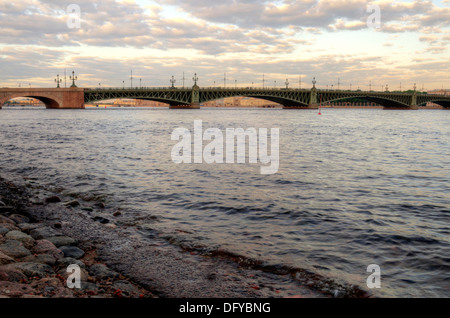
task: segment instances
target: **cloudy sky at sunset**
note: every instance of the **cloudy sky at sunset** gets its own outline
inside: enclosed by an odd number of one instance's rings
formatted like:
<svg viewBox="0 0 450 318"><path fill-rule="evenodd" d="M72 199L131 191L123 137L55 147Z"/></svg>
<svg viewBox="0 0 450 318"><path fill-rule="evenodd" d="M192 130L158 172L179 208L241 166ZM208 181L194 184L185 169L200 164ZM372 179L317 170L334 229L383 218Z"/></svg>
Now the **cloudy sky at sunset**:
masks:
<svg viewBox="0 0 450 318"><path fill-rule="evenodd" d="M198 73L200 86L222 85L225 72L228 86L251 86L262 86L263 73L266 80L266 86L282 85L288 77L292 87L299 87L299 77L303 87L311 87L312 78L316 77L319 87L337 86L339 77L341 88L368 88L371 80L373 89L380 89L388 83L391 89L410 88L416 83L419 89L450 88L450 0L430 1L302 0L282 0L272 1L250 0L151 0L103 0L99 1L83 0L0 0L0 87L32 86L39 87L53 87L55 75L74 70L80 79L78 85L84 87L113 87L130 86L130 73L133 69L135 87L141 78L143 86L168 86L172 74L177 80L177 85L182 85L183 71L186 78L186 86L191 86L194 73ZM366 12L369 4L378 5L381 10L381 28L369 28L367 21L372 12ZM73 17L67 14L67 6L75 3L81 10L80 28L68 28L67 21Z"/></svg>

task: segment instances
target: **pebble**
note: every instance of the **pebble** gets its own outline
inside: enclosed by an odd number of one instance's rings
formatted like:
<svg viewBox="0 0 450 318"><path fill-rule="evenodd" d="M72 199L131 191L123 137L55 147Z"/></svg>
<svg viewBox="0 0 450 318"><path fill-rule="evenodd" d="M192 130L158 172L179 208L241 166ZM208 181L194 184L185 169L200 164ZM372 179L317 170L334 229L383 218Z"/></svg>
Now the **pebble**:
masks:
<svg viewBox="0 0 450 318"><path fill-rule="evenodd" d="M5 236L5 238L9 240L13 240L21 242L24 246L25 248L29 249L33 247L35 242L35 240L30 236L20 231L15 230L8 232Z"/></svg>
<svg viewBox="0 0 450 318"><path fill-rule="evenodd" d="M9 216L10 219L14 221L18 224L22 223L26 223L30 222L30 219L28 217L18 214L13 214Z"/></svg>
<svg viewBox="0 0 450 318"><path fill-rule="evenodd" d="M6 265L12 263L16 262L15 261L14 259L7 255L1 252L0 253L0 265Z"/></svg>
<svg viewBox="0 0 450 318"><path fill-rule="evenodd" d="M0 251L9 256L15 258L22 258L31 255L30 251L24 247L23 243L20 242L15 240L9 240L4 243L0 245Z"/></svg>
<svg viewBox="0 0 450 318"><path fill-rule="evenodd" d="M30 235L36 240L46 239L50 237L61 236L61 233L54 229L50 227L45 226L45 227L36 228L30 232Z"/></svg>
<svg viewBox="0 0 450 318"><path fill-rule="evenodd" d="M74 239L70 237L64 236L54 236L56 237L51 237L46 239L51 242L57 247L66 246L75 245L78 243L77 240Z"/></svg>
<svg viewBox="0 0 450 318"><path fill-rule="evenodd" d="M47 240L38 240L32 250L34 254L47 254L53 256L56 260L60 259L64 257L64 253L54 245L54 244Z"/></svg>
<svg viewBox="0 0 450 318"><path fill-rule="evenodd" d="M85 254L84 251L77 247L73 246L63 246L59 248L64 254L64 257L68 257L78 259L82 258L84 255Z"/></svg>
<svg viewBox="0 0 450 318"><path fill-rule="evenodd" d="M85 270L86 266L82 261L72 258L68 257L69 258L64 258L57 260L56 264L60 267L66 268L71 265L77 265L81 268Z"/></svg>
<svg viewBox="0 0 450 318"><path fill-rule="evenodd" d="M17 223L12 220L2 215L0 215L0 224L10 224L14 225Z"/></svg>
<svg viewBox="0 0 450 318"><path fill-rule="evenodd" d="M115 281L112 286L114 290L119 290L124 293L128 294L130 296L139 296L140 292L137 288L127 281Z"/></svg>
<svg viewBox="0 0 450 318"><path fill-rule="evenodd" d="M102 264L93 264L89 269L89 273L93 276L101 278L99 279L117 278L121 275L117 273L109 269L109 268Z"/></svg>
<svg viewBox="0 0 450 318"><path fill-rule="evenodd" d="M10 230L2 226L0 226L0 235L3 235L9 232Z"/></svg>
<svg viewBox="0 0 450 318"><path fill-rule="evenodd" d="M19 263L15 263L7 265L4 267L11 269L16 269L22 272L22 273L28 277L38 277L43 278L50 274L54 273L53 269L49 265L37 263L29 262L17 262Z"/></svg>

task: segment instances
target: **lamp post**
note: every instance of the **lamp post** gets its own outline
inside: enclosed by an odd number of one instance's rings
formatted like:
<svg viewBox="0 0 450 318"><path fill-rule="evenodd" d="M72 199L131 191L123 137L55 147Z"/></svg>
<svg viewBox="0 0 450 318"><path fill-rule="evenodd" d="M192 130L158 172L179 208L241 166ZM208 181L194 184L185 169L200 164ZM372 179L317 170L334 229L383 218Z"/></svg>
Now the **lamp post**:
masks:
<svg viewBox="0 0 450 318"><path fill-rule="evenodd" d="M170 81L172 90L173 89L175 88L174 84L175 86L176 81L173 75Z"/></svg>
<svg viewBox="0 0 450 318"><path fill-rule="evenodd" d="M197 83L199 79L197 76L197 74L196 72L193 78L194 84L194 86L197 86Z"/></svg>
<svg viewBox="0 0 450 318"><path fill-rule="evenodd" d="M75 85L75 81L79 80L78 79L76 75L75 77L75 73L76 72L72 71L72 76L70 76L70 79L72 82L71 88L76 88L77 86Z"/></svg>
<svg viewBox="0 0 450 318"><path fill-rule="evenodd" d="M286 85L286 89L289 89L289 81L287 77L285 84Z"/></svg>
<svg viewBox="0 0 450 318"><path fill-rule="evenodd" d="M62 83L62 79L59 78L59 73L54 81L57 83L57 88L60 88L60 83Z"/></svg>

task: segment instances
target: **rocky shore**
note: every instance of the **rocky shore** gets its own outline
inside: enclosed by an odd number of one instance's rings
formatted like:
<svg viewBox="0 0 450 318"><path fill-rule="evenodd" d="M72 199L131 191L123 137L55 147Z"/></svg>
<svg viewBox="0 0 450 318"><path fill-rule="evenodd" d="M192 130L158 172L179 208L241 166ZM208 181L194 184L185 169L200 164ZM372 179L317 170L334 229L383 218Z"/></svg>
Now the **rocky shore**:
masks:
<svg viewBox="0 0 450 318"><path fill-rule="evenodd" d="M0 298L155 298L153 294L108 267L97 259L95 247L81 249L78 240L65 235L60 230L63 224L56 222L50 226L32 219L32 217L24 212L11 189L17 189L0 180L2 184L0 200ZM69 288L67 284L68 279L72 272L67 270L69 265L78 265L80 269L81 288ZM48 198L48 201L57 201L58 197Z"/></svg>

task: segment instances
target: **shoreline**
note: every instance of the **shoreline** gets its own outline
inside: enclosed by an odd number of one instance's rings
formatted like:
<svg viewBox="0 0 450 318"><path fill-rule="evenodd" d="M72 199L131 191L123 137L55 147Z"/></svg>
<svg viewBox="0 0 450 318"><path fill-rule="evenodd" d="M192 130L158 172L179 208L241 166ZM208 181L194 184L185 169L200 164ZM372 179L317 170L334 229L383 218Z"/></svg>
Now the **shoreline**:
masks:
<svg viewBox="0 0 450 318"><path fill-rule="evenodd" d="M11 208L0 211L0 218L11 220L11 215L19 215L29 219L31 223L22 225L11 223L8 227L19 231L28 236L33 233L35 237L31 251L41 239L57 242L63 237L74 240L73 246L82 250L85 254L78 259L84 263L86 277L82 278L82 290L70 290L64 287L64 280L60 278L63 268L57 264L68 263L56 259L52 270L44 266L47 271L40 279L28 279L17 282L10 278L1 276L2 270L6 266L19 268L26 258L16 258L8 264L0 263L0 296L8 296L4 291L11 286L24 289L27 293L8 295L17 298L43 297L72 298L222 298L314 298L345 297L367 298L372 296L355 286L345 286L317 274L302 270L280 267L272 268L237 255L232 255L223 250L206 255L197 250L171 244L156 234L141 229L147 236L140 235L135 228L122 228L114 224L114 219L121 215L111 216L111 220L92 218L80 202L73 200L65 202L57 196L48 197L43 200L33 200L30 191L25 187L15 185L0 177L0 200ZM2 245L13 234L3 233L0 237L0 254ZM54 294L45 291L51 281L59 292ZM35 227L48 236L36 236ZM32 290L30 286L40 286ZM56 284L56 277L61 283Z"/></svg>

